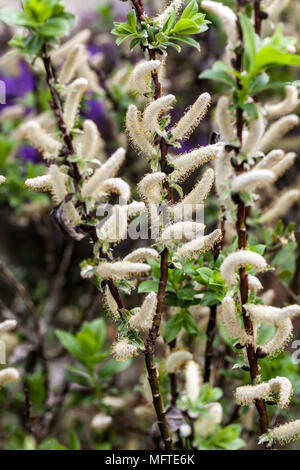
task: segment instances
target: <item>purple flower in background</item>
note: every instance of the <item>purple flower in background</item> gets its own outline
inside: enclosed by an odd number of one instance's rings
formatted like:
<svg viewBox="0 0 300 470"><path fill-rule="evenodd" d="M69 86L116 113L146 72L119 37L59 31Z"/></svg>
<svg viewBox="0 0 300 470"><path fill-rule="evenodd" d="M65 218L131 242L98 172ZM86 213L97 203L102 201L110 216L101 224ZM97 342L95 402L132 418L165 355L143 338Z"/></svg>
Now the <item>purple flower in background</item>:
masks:
<svg viewBox="0 0 300 470"><path fill-rule="evenodd" d="M101 101L93 99L87 99L85 102L86 107L85 108L82 112L82 114L85 118L93 120L98 126L101 132L102 133L107 131L109 126L109 124L107 118L107 111L106 109L103 101Z"/></svg>
<svg viewBox="0 0 300 470"><path fill-rule="evenodd" d="M24 146L20 148L18 152L19 156L20 157L27 162L31 162L36 163L40 161L41 160L41 156L39 152L35 148L28 146Z"/></svg>
<svg viewBox="0 0 300 470"><path fill-rule="evenodd" d="M11 76L9 77L2 74L0 75L0 79L5 83L6 89L6 104L9 105L15 104L16 99L23 98L26 94L34 89L35 84L35 80L30 70L26 64L22 60L19 65L19 74L16 76Z"/></svg>

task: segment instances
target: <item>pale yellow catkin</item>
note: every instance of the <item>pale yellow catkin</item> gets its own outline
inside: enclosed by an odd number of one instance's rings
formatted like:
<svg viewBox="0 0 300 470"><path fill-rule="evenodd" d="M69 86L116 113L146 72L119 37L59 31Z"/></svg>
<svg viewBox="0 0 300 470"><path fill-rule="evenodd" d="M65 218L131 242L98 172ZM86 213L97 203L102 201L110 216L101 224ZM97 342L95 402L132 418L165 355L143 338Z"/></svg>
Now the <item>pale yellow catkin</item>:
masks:
<svg viewBox="0 0 300 470"><path fill-rule="evenodd" d="M32 178L26 179L25 184L26 187L31 190L39 192L45 192L52 191L53 188L52 183L51 176L49 175L43 175L43 176Z"/></svg>
<svg viewBox="0 0 300 470"><path fill-rule="evenodd" d="M149 134L151 137L153 134L157 134L163 136L163 132L160 127L160 118L165 114L172 108L172 104L176 101L175 95L167 95L155 100L147 106L144 112L143 117L143 127Z"/></svg>
<svg viewBox="0 0 300 470"><path fill-rule="evenodd" d="M138 354L138 350L136 346L129 342L128 338L124 338L114 342L112 349L112 353L116 361L123 362L137 355Z"/></svg>
<svg viewBox="0 0 300 470"><path fill-rule="evenodd" d="M137 329L141 331L146 331L151 328L157 305L157 294L154 292L150 292L146 297L140 309L130 318L129 323L132 328Z"/></svg>
<svg viewBox="0 0 300 470"><path fill-rule="evenodd" d="M259 219L260 224L269 223L285 215L289 210L300 198L300 190L296 189L292 189L287 191L278 198L268 210L263 213Z"/></svg>
<svg viewBox="0 0 300 470"><path fill-rule="evenodd" d="M260 147L260 151L265 153L273 148L275 143L279 141L283 136L299 124L299 118L296 114L291 114L281 118L273 123L268 129L264 135L261 142Z"/></svg>
<svg viewBox="0 0 300 470"><path fill-rule="evenodd" d="M120 261L112 263L104 262L98 266L97 271L99 276L104 279L108 279L119 280L123 278L128 278L137 276L148 273L151 269L150 266L139 263L133 263L126 261Z"/></svg>
<svg viewBox="0 0 300 470"><path fill-rule="evenodd" d="M269 116L273 118L277 118L287 114L293 112L299 103L298 94L298 88L292 85L287 85L285 88L285 92L286 96L285 99L278 103L274 104L266 104L265 108Z"/></svg>
<svg viewBox="0 0 300 470"><path fill-rule="evenodd" d="M188 361L193 359L193 358L192 354L188 351L184 350L178 350L180 351L171 352L173 353L169 354L165 362L165 368L168 373L173 373L177 370L176 369L183 365Z"/></svg>
<svg viewBox="0 0 300 470"><path fill-rule="evenodd" d="M110 178L106 180L105 180L102 186L101 190L106 193L109 194L116 194L120 196L121 203L127 203L130 198L131 194L131 190L129 184L125 182L122 178Z"/></svg>
<svg viewBox="0 0 300 470"><path fill-rule="evenodd" d="M281 444L286 444L295 440L296 440L300 439L300 420L296 420L279 426L269 430L268 432L268 436L272 441L276 441L280 443Z"/></svg>
<svg viewBox="0 0 300 470"><path fill-rule="evenodd" d="M126 116L126 123L127 129L131 143L140 153L150 158L157 153L154 146L149 142L145 134L145 130L140 119L138 110L135 105L131 104L128 109Z"/></svg>
<svg viewBox="0 0 300 470"><path fill-rule="evenodd" d="M185 154L180 155L176 157L169 157L169 161L174 167L174 171L171 176L173 181L182 181L188 177L190 173L191 173L204 164L209 161L217 158L222 150L223 145L218 142L217 144L209 145L205 147L200 147L193 150Z"/></svg>
<svg viewBox="0 0 300 470"><path fill-rule="evenodd" d="M196 401L199 395L203 381L202 378L200 365L193 360L189 360L186 364L184 371L185 383L185 391L186 395L192 402Z"/></svg>
<svg viewBox="0 0 300 470"><path fill-rule="evenodd" d="M229 111L230 102L229 97L223 96L219 98L216 109L216 113L215 117L217 125L221 134L222 138L226 144L230 144L235 143L237 139L236 132L233 119Z"/></svg>
<svg viewBox="0 0 300 470"><path fill-rule="evenodd" d="M75 44L71 49L63 66L60 72L58 80L61 85L64 85L70 82L74 77L74 75L80 64L81 59L84 52L84 46L81 44Z"/></svg>
<svg viewBox="0 0 300 470"><path fill-rule="evenodd" d="M274 357L284 350L286 346L290 341L292 337L293 331L293 325L290 319L288 317L287 319L280 321L275 325L276 327L275 333L271 339L266 343L261 346L262 350L267 354L272 357Z"/></svg>
<svg viewBox="0 0 300 470"><path fill-rule="evenodd" d="M20 380L20 375L18 370L14 368L7 368L0 371L0 389L10 383L17 382Z"/></svg>
<svg viewBox="0 0 300 470"><path fill-rule="evenodd" d="M211 96L207 93L202 93L198 98L192 106L188 109L184 115L176 125L170 131L174 140L182 140L188 137L198 125L203 118L206 114L211 103Z"/></svg>
<svg viewBox="0 0 300 470"><path fill-rule="evenodd" d="M161 66L161 62L158 60L152 60L148 61L143 61L138 63L133 70L131 80L132 88L142 94L145 94L151 92L151 73L159 70Z"/></svg>
<svg viewBox="0 0 300 470"><path fill-rule="evenodd" d="M185 259L183 258L189 259L200 254L210 250L219 242L221 241L222 237L222 231L219 229L217 229L210 234L202 237L198 237L191 241L185 244L177 250L174 254L174 259Z"/></svg>
<svg viewBox="0 0 300 470"><path fill-rule="evenodd" d="M240 250L235 252L228 255L223 262L220 268L220 273L221 275L228 285L232 285L236 283L237 280L235 271L239 268L248 266L253 266L258 271L263 271L267 268L267 264L264 258L260 255L252 251L244 250Z"/></svg>
<svg viewBox="0 0 300 470"><path fill-rule="evenodd" d="M147 260L148 258L153 259L157 259L159 258L159 254L155 249L149 248L139 248L128 254L124 259L124 261L135 262L143 262Z"/></svg>
<svg viewBox="0 0 300 470"><path fill-rule="evenodd" d="M258 187L264 186L273 182L275 178L275 174L270 170L260 170L254 169L247 172L241 174L235 177L232 181L232 192L237 192L249 190Z"/></svg>
<svg viewBox="0 0 300 470"><path fill-rule="evenodd" d="M80 103L83 96L88 87L88 81L83 78L79 78L72 82L69 86L67 92L66 100L64 106L64 120L66 124L67 130L69 132L72 130L75 124Z"/></svg>
<svg viewBox="0 0 300 470"><path fill-rule="evenodd" d="M165 8L165 10L158 16L154 18L153 17L153 21L158 22L159 25L162 26L165 24L173 10L174 10L177 12L181 7L184 2L184 0L173 0L169 6Z"/></svg>

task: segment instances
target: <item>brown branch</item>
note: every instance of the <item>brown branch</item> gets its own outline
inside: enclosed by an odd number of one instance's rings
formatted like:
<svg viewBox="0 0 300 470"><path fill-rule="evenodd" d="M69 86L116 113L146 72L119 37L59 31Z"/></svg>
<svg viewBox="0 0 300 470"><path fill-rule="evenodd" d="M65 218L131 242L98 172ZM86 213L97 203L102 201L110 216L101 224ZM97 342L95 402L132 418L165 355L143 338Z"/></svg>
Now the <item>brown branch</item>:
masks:
<svg viewBox="0 0 300 470"><path fill-rule="evenodd" d="M213 355L213 345L215 337L216 327L217 305L213 305L210 310L210 315L206 333L207 340L206 341L205 357L204 374L203 378L205 383L209 383L211 376L211 370Z"/></svg>
<svg viewBox="0 0 300 470"><path fill-rule="evenodd" d="M255 0L254 3L254 12L255 30L256 34L260 35L261 34L262 18L263 20L261 13L261 0Z"/></svg>
<svg viewBox="0 0 300 470"><path fill-rule="evenodd" d="M237 206L237 219L236 228L238 236L238 243L239 249L244 250L247 248L247 214L246 205L238 195L234 195L233 199ZM250 317L243 306L248 303L248 276L245 268L241 268L239 271L240 277L240 294L242 309L242 313L246 334L253 338L254 336L254 331L252 321ZM258 361L256 357L254 345L250 343L246 345L247 354L250 371L251 382L254 384L259 376L259 370ZM266 433L269 425L268 415L266 405L264 400L260 399L255 401L255 403L259 416L260 427L262 434ZM244 123L243 109L237 107L236 120L237 135L240 147L242 146L242 142ZM241 46L237 51L236 64L236 69L240 72L242 72L242 65L243 51ZM241 44L243 44L243 36L239 18L238 19L238 29L239 31ZM243 163L242 163L236 167L236 173L239 174L244 171ZM237 6L239 12L241 9L241 0L238 0ZM238 78L237 80L237 84L239 88L241 88L241 84Z"/></svg>
<svg viewBox="0 0 300 470"><path fill-rule="evenodd" d="M166 450L172 450L173 446L167 422L162 398L159 385L159 379L155 362L155 349L156 341L159 335L159 331L162 317L165 309L165 299L166 287L168 279L168 263L169 251L166 247L161 254L161 273L157 298L158 300L156 313L154 317L152 325L145 343L145 359L149 382L152 394L154 407L156 412L158 425L164 444ZM161 156L160 163L162 172L166 172L167 168L167 158L168 146L166 140L160 137L160 144ZM155 70L152 74L152 79L154 86L154 99L159 99L161 96L161 86L157 72ZM140 23L145 20L142 1L138 0L131 0ZM167 192L167 199L171 202L173 198L172 191L167 182L163 184ZM155 50L151 49L147 49L150 60L155 60ZM176 384L173 376L171 384L173 387L173 397L177 395Z"/></svg>

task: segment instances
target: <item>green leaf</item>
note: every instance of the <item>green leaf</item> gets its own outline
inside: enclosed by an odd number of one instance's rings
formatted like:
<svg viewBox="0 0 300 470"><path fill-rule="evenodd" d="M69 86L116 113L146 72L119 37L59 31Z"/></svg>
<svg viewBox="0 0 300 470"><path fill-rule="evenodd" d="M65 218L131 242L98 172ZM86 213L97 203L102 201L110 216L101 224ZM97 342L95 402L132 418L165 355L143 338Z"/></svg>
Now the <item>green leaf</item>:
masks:
<svg viewBox="0 0 300 470"><path fill-rule="evenodd" d="M188 34L195 34L199 32L199 27L193 20L189 19L180 19L176 24L173 30L174 33L187 35Z"/></svg>
<svg viewBox="0 0 300 470"><path fill-rule="evenodd" d="M198 11L198 4L196 0L191 0L184 10L181 16L182 19L187 18L192 18Z"/></svg>
<svg viewBox="0 0 300 470"><path fill-rule="evenodd" d="M250 75L255 76L261 71L272 67L285 66L300 66L300 55L283 53L271 47L264 47L257 53L253 67L250 70Z"/></svg>
<svg viewBox="0 0 300 470"><path fill-rule="evenodd" d="M39 34L43 35L44 36L64 36L68 35L75 22L75 17L72 18L74 19L68 19L64 17L53 17L55 18L50 18L44 25L38 28Z"/></svg>
<svg viewBox="0 0 300 470"><path fill-rule="evenodd" d="M73 431L70 433L69 442L69 449L72 450L81 450L81 446L80 441L75 431Z"/></svg>
<svg viewBox="0 0 300 470"><path fill-rule="evenodd" d="M79 360L82 360L83 356L83 352L78 342L75 337L71 334L65 331L61 330L55 330L55 333L57 337L61 343L65 348L69 352Z"/></svg>
<svg viewBox="0 0 300 470"><path fill-rule="evenodd" d="M251 65L255 62L256 50L256 40L255 31L250 19L244 14L240 12L239 16L245 44L245 51L248 56L250 64Z"/></svg>
<svg viewBox="0 0 300 470"><path fill-rule="evenodd" d="M165 326L164 333L164 337L166 342L169 343L173 341L177 336L183 326L184 321L184 317L181 312L177 314L173 315L168 321Z"/></svg>
<svg viewBox="0 0 300 470"><path fill-rule="evenodd" d="M196 321L195 320L191 314L187 311L184 316L183 326L189 334L196 336L199 332Z"/></svg>
<svg viewBox="0 0 300 470"><path fill-rule="evenodd" d="M37 24L36 22L30 19L30 17L22 11L19 10L15 8L9 7L5 7L7 8L2 8L0 11L0 20L9 25L17 26L32 27L36 26Z"/></svg>
<svg viewBox="0 0 300 470"><path fill-rule="evenodd" d="M149 280L148 280L141 283L140 284L138 288L138 293L145 293L154 292L158 292L159 281Z"/></svg>
<svg viewBox="0 0 300 470"><path fill-rule="evenodd" d="M191 37L182 35L183 36L172 36L169 38L176 40L177 40L184 43L196 48L199 52L200 50L200 45L197 41L192 38Z"/></svg>
<svg viewBox="0 0 300 470"><path fill-rule="evenodd" d="M237 85L234 79L226 73L222 71L211 69L212 70L207 70L203 72L199 75L199 78L204 79L208 79L218 81L225 84L231 88L235 88L238 86Z"/></svg>
<svg viewBox="0 0 300 470"><path fill-rule="evenodd" d="M100 372L99 373L99 377L104 378L109 377L115 374L118 374L124 371L131 365L132 361L133 360L129 359L126 361L122 362L118 362L113 359L111 359L105 363L101 368Z"/></svg>
<svg viewBox="0 0 300 470"><path fill-rule="evenodd" d="M127 14L127 21L130 27L131 32L135 32L136 30L137 21L135 12L136 11L132 10Z"/></svg>

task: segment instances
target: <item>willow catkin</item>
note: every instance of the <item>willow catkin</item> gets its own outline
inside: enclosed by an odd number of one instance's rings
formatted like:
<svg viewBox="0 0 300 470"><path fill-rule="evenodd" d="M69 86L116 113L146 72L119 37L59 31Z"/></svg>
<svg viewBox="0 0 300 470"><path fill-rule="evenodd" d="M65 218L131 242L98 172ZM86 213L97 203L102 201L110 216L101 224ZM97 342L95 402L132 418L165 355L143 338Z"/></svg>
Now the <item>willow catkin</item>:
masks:
<svg viewBox="0 0 300 470"><path fill-rule="evenodd" d="M257 400L266 398L270 394L271 390L271 385L267 382L256 385L248 385L239 387L235 390L234 394L236 401L237 405L245 406L249 405L253 403Z"/></svg>
<svg viewBox="0 0 300 470"><path fill-rule="evenodd" d="M292 337L293 331L293 325L290 319L288 317L287 319L280 321L275 325L276 329L274 334L272 338L266 343L261 346L262 350L267 354L272 357L274 357L284 350L286 346L290 341Z"/></svg>
<svg viewBox="0 0 300 470"><path fill-rule="evenodd" d="M158 23L161 26L163 26L166 22L168 20L169 16L173 11L174 10L177 12L181 7L184 2L184 0L173 0L169 6L165 8L163 12L158 16L154 18L153 17L153 21Z"/></svg>
<svg viewBox="0 0 300 470"><path fill-rule="evenodd" d="M277 377L275 378L270 380L269 383L272 394L278 393L279 397L278 404L279 407L283 409L288 407L293 394L293 388L291 383L289 379L285 377Z"/></svg>
<svg viewBox="0 0 300 470"><path fill-rule="evenodd" d="M246 304L245 307L248 313L258 321L261 322L273 323L277 323L287 318L293 318L300 315L300 306L296 304L295 305L291 305L287 307L281 308L263 305L250 304Z"/></svg>
<svg viewBox="0 0 300 470"><path fill-rule="evenodd" d="M182 366L188 361L193 359L193 358L192 354L188 351L184 350L180 350L170 353L168 356L165 363L165 368L168 374L175 373L175 372L178 368Z"/></svg>
<svg viewBox="0 0 300 470"><path fill-rule="evenodd" d="M239 268L243 267L252 266L258 271L263 271L267 268L267 264L264 258L259 254L252 251L244 250L240 250L235 252L228 255L223 262L220 268L220 273L222 277L226 282L229 286L235 284L237 280L235 271Z"/></svg>
<svg viewBox="0 0 300 470"><path fill-rule="evenodd" d="M137 309L137 312L130 318L129 323L130 327L142 331L146 331L150 329L152 325L153 319L156 311L157 305L157 294L154 292L150 292L146 297L140 309Z"/></svg>
<svg viewBox="0 0 300 470"><path fill-rule="evenodd" d="M47 152L47 158L53 158L57 156L62 148L62 144L57 140L43 130L39 123L35 121L29 121L25 126L25 134L27 138L33 146L42 152Z"/></svg>
<svg viewBox="0 0 300 470"><path fill-rule="evenodd" d="M262 109L258 109L258 118L250 120L248 131L246 136L243 141L242 150L246 155L254 153L258 150L263 136L265 131L265 120Z"/></svg>
<svg viewBox="0 0 300 470"><path fill-rule="evenodd" d="M214 1L205 0L201 2L201 6L204 10L214 14L218 17L221 22L225 32L228 39L229 46L234 47L237 43L239 38L238 33L237 22L237 18L235 14L232 9L226 6L221 3Z"/></svg>
<svg viewBox="0 0 300 470"><path fill-rule="evenodd" d="M176 125L170 130L173 140L182 140L188 137L198 125L203 118L206 114L211 103L211 96L207 93L202 93L198 98L192 106L188 109L184 115Z"/></svg>
<svg viewBox="0 0 300 470"><path fill-rule="evenodd" d="M184 369L185 387L185 391L186 395L192 402L196 401L199 395L203 381L202 378L200 365L193 360L189 360L186 364Z"/></svg>
<svg viewBox="0 0 300 470"><path fill-rule="evenodd" d="M89 197L96 197L102 189L102 186L106 180L113 177L118 171L125 159L126 152L124 148L119 148L100 168L96 170L92 177L85 181L82 188L82 195L84 198Z"/></svg>
<svg viewBox="0 0 300 470"><path fill-rule="evenodd" d="M275 150L270 151L260 162L255 165L255 169L267 169L272 170L273 167L283 159L285 154L283 150L279 149L275 149Z"/></svg>
<svg viewBox="0 0 300 470"><path fill-rule="evenodd" d="M91 30L89 29L84 29L76 34L70 39L57 49L52 52L51 56L52 60L57 61L58 61L64 58L74 46L74 45L87 43L91 36Z"/></svg>
<svg viewBox="0 0 300 470"><path fill-rule="evenodd" d="M131 190L129 184L125 182L122 178L110 178L106 180L105 180L102 185L101 190L107 194L116 194L120 196L120 199L121 203L127 203L130 198L131 194Z"/></svg>
<svg viewBox="0 0 300 470"><path fill-rule="evenodd" d="M139 248L128 254L124 259L124 261L135 262L143 262L147 260L148 258L153 259L159 259L159 254L155 249L149 248Z"/></svg>
<svg viewBox="0 0 300 470"><path fill-rule="evenodd" d="M172 241L189 241L194 238L204 234L205 226L204 224L190 221L184 221L182 222L178 222L174 224L170 225L164 229L161 235L161 240L167 242Z"/></svg>
<svg viewBox="0 0 300 470"><path fill-rule="evenodd" d="M222 149L222 144L219 143L215 144L197 148L185 154L180 155L176 157L169 157L169 161L174 167L174 171L171 176L173 181L182 181L190 175L194 171L205 163L218 157Z"/></svg>
<svg viewBox="0 0 300 470"><path fill-rule="evenodd" d="M112 214L106 221L99 230L99 239L106 242L115 243L125 239L127 232L128 227L127 218L127 210L125 206L115 205L112 210Z"/></svg>
<svg viewBox="0 0 300 470"><path fill-rule="evenodd" d="M219 98L216 109L216 115L215 117L217 125L223 140L228 144L232 144L232 143L236 142L237 138L235 129L234 122L229 111L230 102L229 97L223 96Z"/></svg>
<svg viewBox="0 0 300 470"><path fill-rule="evenodd" d="M113 420L112 417L103 413L97 413L92 419L90 426L92 430L98 433L101 433L108 429L111 425Z"/></svg>
<svg viewBox="0 0 300 470"><path fill-rule="evenodd" d="M7 368L0 371L0 389L10 383L18 382L20 379L20 374L18 370L14 368Z"/></svg>
<svg viewBox="0 0 300 470"><path fill-rule="evenodd" d="M138 63L133 70L131 78L131 84L132 88L142 94L145 94L151 92L151 73L159 70L161 66L161 62L158 60L151 60L149 61L143 61Z"/></svg>
<svg viewBox="0 0 300 470"><path fill-rule="evenodd" d="M25 180L25 185L28 189L39 192L47 192L52 191L53 188L52 183L51 177L48 173L48 175L38 176L40 177L30 178Z"/></svg>
<svg viewBox="0 0 300 470"><path fill-rule="evenodd" d="M126 261L120 261L116 262L111 262L113 263L105 262L101 263L97 268L98 275L104 279L108 279L119 280L123 278L133 277L148 273L151 269L150 266L139 263L134 263Z"/></svg>
<svg viewBox="0 0 300 470"><path fill-rule="evenodd" d="M279 141L283 136L299 124L299 118L296 114L291 114L281 118L273 123L268 129L261 140L260 149L264 153L268 151L273 148L275 143Z"/></svg>
<svg viewBox="0 0 300 470"><path fill-rule="evenodd" d="M80 64L84 51L84 46L81 44L75 44L71 49L64 64L60 72L58 80L61 85L64 85L70 82L74 77L74 75Z"/></svg>
<svg viewBox="0 0 300 470"><path fill-rule="evenodd" d="M112 353L115 360L119 362L123 362L137 355L138 351L137 347L133 344L129 342L128 338L123 338L115 341L112 347Z"/></svg>
<svg viewBox="0 0 300 470"><path fill-rule="evenodd" d="M274 181L275 181L285 173L294 163L297 156L297 154L293 152L290 152L285 155L283 159L278 162L277 164L272 167L272 172L274 173L275 177Z"/></svg>
<svg viewBox="0 0 300 470"><path fill-rule="evenodd" d="M296 420L276 427L268 430L268 436L271 441L276 441L280 443L281 444L286 444L293 441L300 439L300 420Z"/></svg>
<svg viewBox="0 0 300 470"><path fill-rule="evenodd" d="M297 87L292 85L286 85L285 88L285 95L286 93L285 99L275 104L266 104L265 109L269 117L273 118L277 118L290 113L293 112L298 105L299 104L298 91Z"/></svg>
<svg viewBox="0 0 300 470"><path fill-rule="evenodd" d="M275 178L275 174L270 170L260 170L254 169L247 172L241 174L235 177L232 181L232 191L237 192L249 190L254 188L263 186L269 184L273 182Z"/></svg>
<svg viewBox="0 0 300 470"><path fill-rule="evenodd" d="M114 320L119 320L119 316L120 317L117 303L111 293L110 289L108 285L106 285L104 293L105 305L108 312L111 315Z"/></svg>
<svg viewBox="0 0 300 470"><path fill-rule="evenodd" d="M183 220L183 216L189 212L193 212L199 208L197 206L202 204L207 197L213 185L214 181L214 170L210 168L204 174L200 181L196 185L192 191L181 200L178 204L171 206L170 210L174 217L174 220Z"/></svg>
<svg viewBox="0 0 300 470"><path fill-rule="evenodd" d="M271 207L263 213L259 219L259 222L262 224L272 222L277 219L283 217L289 210L300 198L300 190L296 189L292 189L287 191L278 198L275 201Z"/></svg>
<svg viewBox="0 0 300 470"><path fill-rule="evenodd" d="M17 326L17 321L15 320L5 320L5 321L0 323L0 334L13 331Z"/></svg>
<svg viewBox="0 0 300 470"><path fill-rule="evenodd" d="M105 160L103 153L103 147L104 145L101 138L97 127L95 123L91 120L85 120L83 124L83 135L81 139L81 155L84 160L90 160L96 158L101 162L104 162Z"/></svg>
<svg viewBox="0 0 300 470"><path fill-rule="evenodd" d="M241 344L245 344L249 341L246 332L242 327L240 323L237 315L235 303L232 297L226 296L223 300L221 306L219 310L220 315L220 319L224 326L227 332L230 337L236 340Z"/></svg>
<svg viewBox="0 0 300 470"><path fill-rule="evenodd" d="M162 182L166 179L167 175L162 172L157 172L153 173L148 173L138 184L137 189L142 199L148 202L148 201L154 204L159 203L161 199L162 195Z"/></svg>
<svg viewBox="0 0 300 470"><path fill-rule="evenodd" d="M162 115L166 113L172 108L172 104L176 101L175 95L168 95L155 100L146 107L143 116L143 127L147 133L148 132L150 136L156 134L163 136L163 131L161 130L159 120Z"/></svg>
<svg viewBox="0 0 300 470"><path fill-rule="evenodd" d="M174 259L190 259L193 257L210 250L213 249L214 245L221 241L222 237L222 231L219 229L217 229L210 234L205 236L195 238L195 239L185 244L177 250L174 254Z"/></svg>
<svg viewBox="0 0 300 470"><path fill-rule="evenodd" d="M131 104L128 108L126 116L126 125L129 136L132 146L138 150L142 154L148 157L154 156L157 153L154 146L149 142L145 134L145 130L140 119L138 110L135 105Z"/></svg>
<svg viewBox="0 0 300 470"><path fill-rule="evenodd" d="M67 91L66 100L64 106L64 119L68 133L72 130L75 124L80 103L83 96L88 87L88 81L83 78L79 78L72 82L69 86Z"/></svg>

